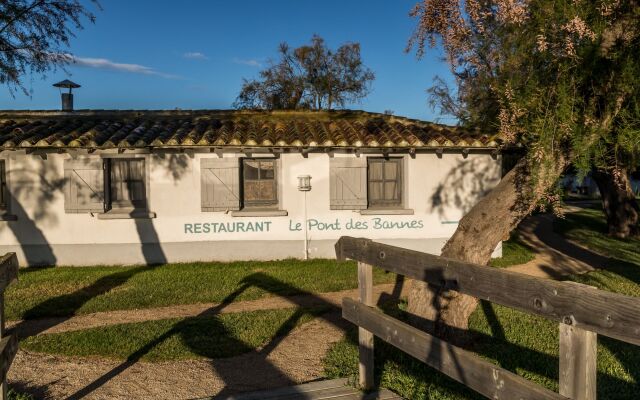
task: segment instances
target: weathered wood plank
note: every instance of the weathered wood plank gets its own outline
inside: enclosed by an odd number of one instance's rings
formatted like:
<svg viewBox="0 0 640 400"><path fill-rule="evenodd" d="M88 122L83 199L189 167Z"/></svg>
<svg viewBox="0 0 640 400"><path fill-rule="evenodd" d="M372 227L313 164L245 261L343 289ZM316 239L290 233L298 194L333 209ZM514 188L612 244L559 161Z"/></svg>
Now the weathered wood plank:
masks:
<svg viewBox="0 0 640 400"><path fill-rule="evenodd" d="M561 323L559 326L559 340L560 344L559 349L560 366L559 375L559 393L571 399L590 400L596 400L597 396L596 389L597 368L596 364L597 358L597 334L592 332Z"/></svg>
<svg viewBox="0 0 640 400"><path fill-rule="evenodd" d="M18 343L14 336L5 337L5 299L4 292L9 284L17 280L18 270L18 261L15 253L8 253L0 258L0 339L1 337L0 345L2 346L0 358L0 399L4 400L8 398L8 387L6 379L6 375L17 349Z"/></svg>
<svg viewBox="0 0 640 400"><path fill-rule="evenodd" d="M343 400L403 400L398 395L386 389L366 394L348 385L348 379L336 379L332 380L313 382L296 386L292 386L269 390L246 393L230 396L219 396L212 398L215 400L320 400L324 399Z"/></svg>
<svg viewBox="0 0 640 400"><path fill-rule="evenodd" d="M219 400L255 400L281 398L292 395L295 395L303 393L313 393L335 388L347 387L348 383L348 379L337 379L333 380L327 380L315 382L294 386L283 387L275 389L258 391L246 393L241 393L236 395L221 397L216 396L214 399Z"/></svg>
<svg viewBox="0 0 640 400"><path fill-rule="evenodd" d="M18 273L18 262L17 257L15 253L7 253L0 257L0 292L4 292L7 286L17 279Z"/></svg>
<svg viewBox="0 0 640 400"><path fill-rule="evenodd" d="M496 399L518 399L523 400L546 399L567 399L559 394L548 390L515 374L488 362L473 354L390 317L378 310L346 297L343 301L343 318L367 329L383 340L474 390L489 398Z"/></svg>
<svg viewBox="0 0 640 400"><path fill-rule="evenodd" d="M18 343L17 336L12 334L7 336L0 339L0 378L4 381L11 364L17 352L18 348Z"/></svg>
<svg viewBox="0 0 640 400"><path fill-rule="evenodd" d="M539 278L501 269L490 268L411 250L374 242L370 240L347 237L342 237L336 244L336 251L338 258L356 260L415 279L424 281L464 293L479 298L541 316L633 344L640 345L640 298L622 295L564 282Z"/></svg>
<svg viewBox="0 0 640 400"><path fill-rule="evenodd" d="M359 326L359 386L364 390L370 390L375 386L374 377L374 334ZM373 275L372 266L358 261L359 300L369 306L374 306L373 293Z"/></svg>

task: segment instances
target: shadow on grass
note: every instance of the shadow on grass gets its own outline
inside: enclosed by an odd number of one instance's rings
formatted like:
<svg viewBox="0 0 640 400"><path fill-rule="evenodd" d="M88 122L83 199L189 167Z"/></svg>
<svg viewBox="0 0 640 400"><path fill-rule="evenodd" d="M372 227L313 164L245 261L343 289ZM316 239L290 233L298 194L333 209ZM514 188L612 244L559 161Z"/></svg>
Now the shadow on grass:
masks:
<svg viewBox="0 0 640 400"><path fill-rule="evenodd" d="M299 320L308 312L301 308L309 306L307 302L310 297L314 299L318 316L340 329L348 329L349 323L341 319L338 313L339 308L312 293L300 289L260 272L245 277L235 291L229 295L218 305L204 311L199 315L181 320L169 330L129 355L125 361L75 393L69 399L79 399L92 393L139 361L155 347L175 335L179 335L194 353L209 358L216 355L216 351L209 348L206 335L214 332L219 336L217 345L232 346L249 351L253 350L237 339L218 321L211 317L206 323L202 323L203 317L210 317L220 313L224 308L233 302L245 291L253 287L259 288L273 294L286 293L296 293L303 296L289 297L297 308L295 312L280 326L269 342L258 350L254 350L254 357L250 358L251 364L242 369L230 368L212 361L212 366L227 386L215 398L223 398L241 390L253 390L264 389L265 384L271 387L287 386L295 383L281 370L268 359L269 355L296 326ZM248 370L259 372L255 374L247 374ZM199 330L204 327L205 333ZM225 337L222 343L220 337Z"/></svg>
<svg viewBox="0 0 640 400"><path fill-rule="evenodd" d="M502 367L515 373L519 373L529 379L533 376L537 384L541 384L552 390L558 391L557 382L559 378L559 357L509 340L505 331L505 321L501 319L491 303L483 301L477 312L482 312L487 321L490 334L475 330L471 331L472 341L462 347L478 354L482 357L494 360ZM406 398L419 399L443 398L450 399L483 399L483 397L443 374L376 338L375 351L376 379ZM625 369L634 381L625 381L599 369L597 383L598 399L622 400L636 397L640 380L640 350L635 346L605 337L599 337L600 346L611 352L615 358ZM353 328L348 331L347 341L353 352L349 361L354 367L348 374L357 374L357 330ZM407 320L409 315L395 307L385 307L386 313L402 320ZM533 330L538 326L533 324L527 328ZM536 335L536 331L526 333ZM523 313L523 319L528 317ZM341 348L343 353L348 351ZM344 375L344 368L340 375Z"/></svg>
<svg viewBox="0 0 640 400"><path fill-rule="evenodd" d="M24 321L32 319L38 319L37 323L33 323L27 324L24 322L19 323L15 328L21 338L36 335L45 331L65 321L75 315L78 310L90 300L106 293L124 284L135 275L153 268L149 266L139 266L141 267L130 268L102 277L88 286L79 289L73 292L48 299L38 304L25 312L23 317ZM25 272L30 273L29 268ZM50 318L40 318L46 316Z"/></svg>

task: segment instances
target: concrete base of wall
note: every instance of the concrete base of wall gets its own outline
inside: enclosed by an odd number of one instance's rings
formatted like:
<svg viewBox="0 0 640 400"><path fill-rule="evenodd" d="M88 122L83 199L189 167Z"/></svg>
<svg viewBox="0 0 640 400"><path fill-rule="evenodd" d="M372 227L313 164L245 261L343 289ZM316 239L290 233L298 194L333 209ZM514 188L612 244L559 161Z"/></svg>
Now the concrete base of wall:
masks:
<svg viewBox="0 0 640 400"><path fill-rule="evenodd" d="M53 265L72 266L105 265L154 264L181 262L257 260L272 260L304 257L303 241L280 241L266 240L264 241L230 241L186 242L131 244L55 245L4 245L0 246L0 254L16 252L21 266L34 266ZM433 238L431 239L401 239L379 240L379 242L438 255L447 238ZM335 240L318 240L309 242L309 254L311 258L335 258Z"/></svg>

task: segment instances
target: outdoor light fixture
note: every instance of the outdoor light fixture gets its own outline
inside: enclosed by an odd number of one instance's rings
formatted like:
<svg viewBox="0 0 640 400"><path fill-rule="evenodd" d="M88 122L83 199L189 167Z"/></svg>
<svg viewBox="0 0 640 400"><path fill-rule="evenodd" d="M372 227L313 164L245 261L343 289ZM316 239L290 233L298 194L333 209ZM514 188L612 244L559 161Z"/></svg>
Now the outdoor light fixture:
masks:
<svg viewBox="0 0 640 400"><path fill-rule="evenodd" d="M299 175L298 178L298 190L304 193L304 201L303 205L304 211L304 260L308 260L308 230L307 207L307 201L306 197L307 192L311 191L311 182L310 184L311 176L309 175Z"/></svg>
<svg viewBox="0 0 640 400"><path fill-rule="evenodd" d="M311 176L309 175L300 175L302 176L298 176L298 190L301 191L310 191L311 189L311 182L310 184Z"/></svg>

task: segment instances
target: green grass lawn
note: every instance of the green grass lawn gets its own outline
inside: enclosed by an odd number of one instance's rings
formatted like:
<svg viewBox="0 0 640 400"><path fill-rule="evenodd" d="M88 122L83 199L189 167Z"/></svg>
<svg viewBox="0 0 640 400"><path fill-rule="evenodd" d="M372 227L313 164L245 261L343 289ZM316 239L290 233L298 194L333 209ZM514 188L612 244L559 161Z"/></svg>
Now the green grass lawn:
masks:
<svg viewBox="0 0 640 400"><path fill-rule="evenodd" d="M64 355L89 357L96 356L123 360L168 361L205 358L211 359L235 356L251 351L277 337L281 337L296 327L327 311L327 307L306 308L258 311L179 319L170 319L118 325L63 333L34 336L21 342L21 348L33 351Z"/></svg>
<svg viewBox="0 0 640 400"><path fill-rule="evenodd" d="M357 270L354 262L337 262L333 260L284 260L269 262L200 263L184 264L171 264L154 267L139 266L125 267L65 267L20 269L19 282L8 289L6 298L7 320L57 316L67 316L101 311L135 309L182 304L189 304L222 301L233 293L235 301L255 299L272 294L285 295L338 291L357 287ZM377 270L374 276L376 283L394 282L396 275Z"/></svg>
<svg viewBox="0 0 640 400"><path fill-rule="evenodd" d="M558 326L555 322L483 301L468 322L474 339L469 349L499 365L546 387L558 391ZM606 265L604 270L572 277L574 280L596 286L602 289L640 297L640 241L635 239L629 240L618 240L607 237L606 230L601 211L585 210L578 213L567 215L566 219L558 222L556 227L557 231L595 251L614 258ZM377 376L382 385L391 389L408 399L479 399L483 397L379 340L376 340L376 360ZM640 387L640 348L611 339L598 336L598 399L626 399L637 398ZM355 377L357 373L357 340L354 329L348 338L336 344L325 359L325 370L329 377ZM388 312L403 319L403 303Z"/></svg>
<svg viewBox="0 0 640 400"><path fill-rule="evenodd" d="M502 257L492 259L490 262L490 266L500 268L527 263L535 258L534 252L527 246L519 240L517 236L512 236L509 240L503 242L503 252Z"/></svg>

